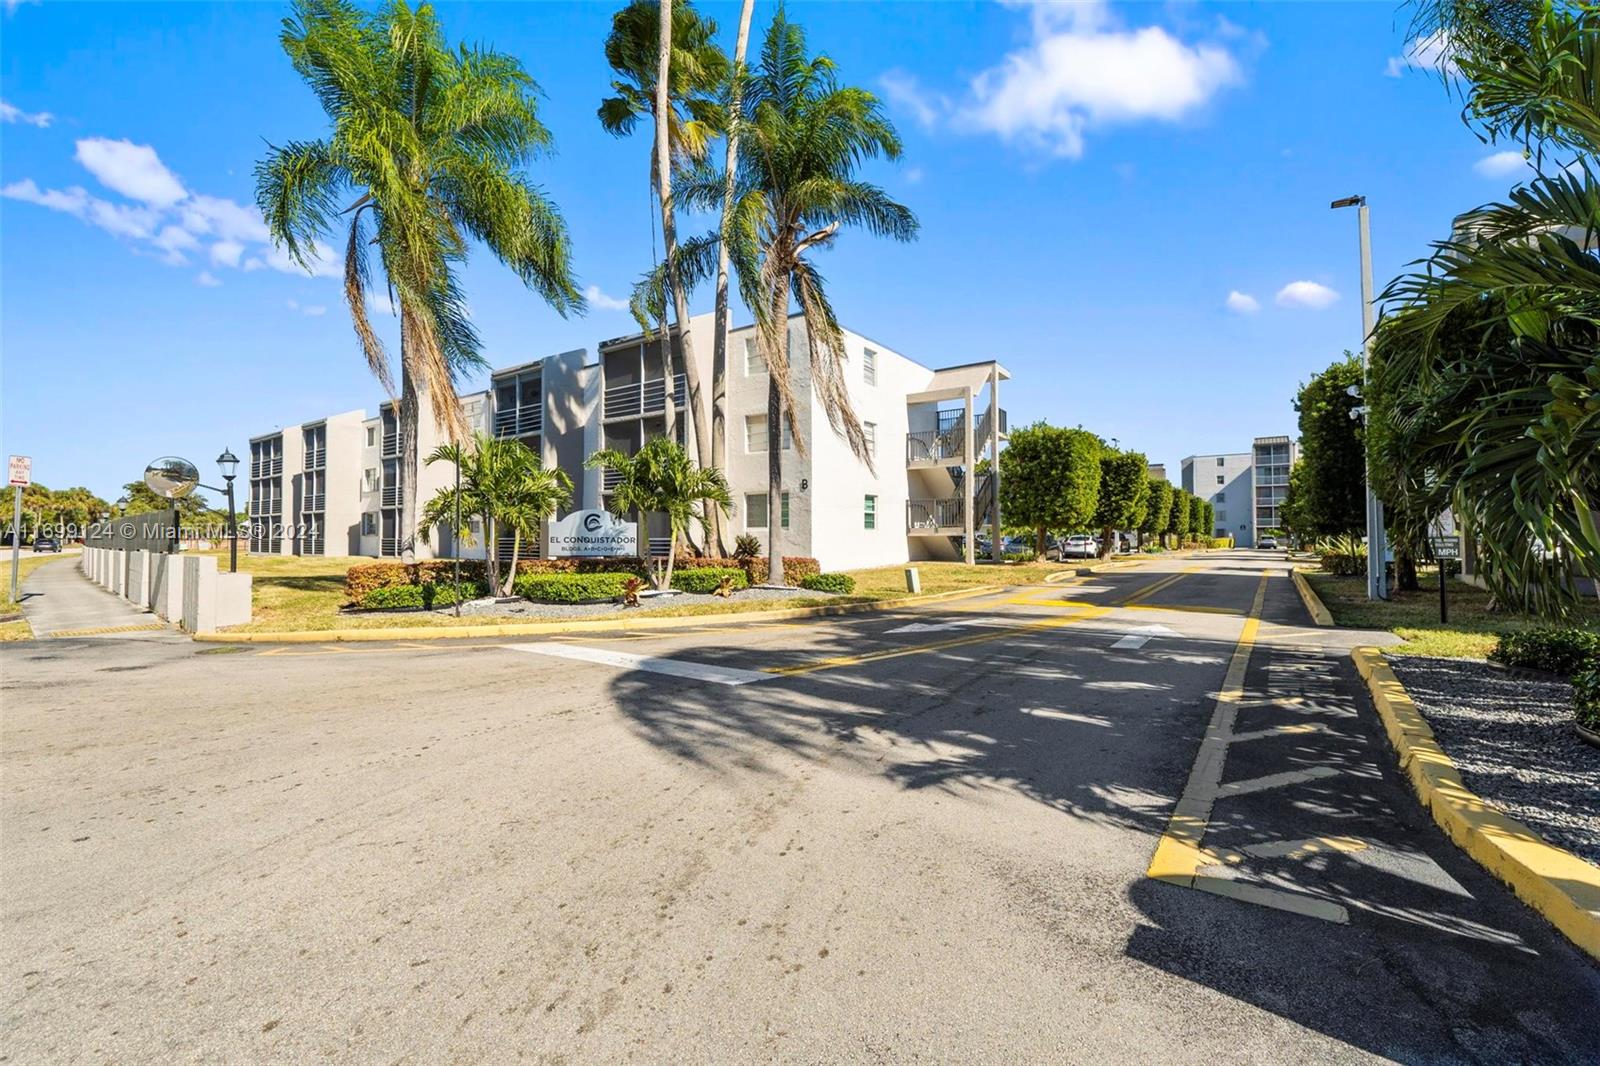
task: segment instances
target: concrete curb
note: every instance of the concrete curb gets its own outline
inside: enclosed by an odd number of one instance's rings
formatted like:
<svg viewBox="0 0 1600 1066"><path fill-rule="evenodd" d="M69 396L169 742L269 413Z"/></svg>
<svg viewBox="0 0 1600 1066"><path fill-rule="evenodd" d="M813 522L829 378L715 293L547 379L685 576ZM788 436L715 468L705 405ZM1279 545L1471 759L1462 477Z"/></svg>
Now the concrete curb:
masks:
<svg viewBox="0 0 1600 1066"><path fill-rule="evenodd" d="M1535 909L1590 956L1600 960L1600 869L1543 840L1539 835L1466 788L1454 763L1438 744L1430 728L1377 648L1353 648L1351 656L1366 682L1390 740L1420 800L1451 839L1486 869L1511 887L1518 897Z"/></svg>
<svg viewBox="0 0 1600 1066"><path fill-rule="evenodd" d="M529 623L508 623L454 626L432 626L246 633L212 632L193 634L194 641L210 643L273 644L435 640L517 636L579 632L690 628L729 621L750 622L857 614L975 597L1003 590L1004 585L987 585L974 588L873 602L759 611L718 613L688 616L646 617Z"/></svg>
<svg viewBox="0 0 1600 1066"><path fill-rule="evenodd" d="M1331 613L1318 596L1302 572L1296 569L1291 569L1290 573L1294 585L1303 603L1317 626L1332 626L1334 622Z"/></svg>

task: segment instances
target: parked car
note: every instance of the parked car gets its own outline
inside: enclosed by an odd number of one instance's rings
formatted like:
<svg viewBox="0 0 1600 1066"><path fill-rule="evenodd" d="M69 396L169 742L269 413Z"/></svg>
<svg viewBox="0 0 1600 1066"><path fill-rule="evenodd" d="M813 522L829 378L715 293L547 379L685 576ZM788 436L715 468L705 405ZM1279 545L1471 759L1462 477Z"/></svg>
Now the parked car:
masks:
<svg viewBox="0 0 1600 1066"><path fill-rule="evenodd" d="M59 541L56 537L48 535L35 536L33 547L34 553L47 552L61 552L61 546Z"/></svg>
<svg viewBox="0 0 1600 1066"><path fill-rule="evenodd" d="M1258 547L1265 550L1275 550L1279 546L1275 536L1267 535L1261 538L1258 543Z"/></svg>
<svg viewBox="0 0 1600 1066"><path fill-rule="evenodd" d="M1060 554L1060 558L1095 558L1099 552L1099 545L1097 539L1087 534L1076 534L1067 537L1063 540Z"/></svg>
<svg viewBox="0 0 1600 1066"><path fill-rule="evenodd" d="M1036 551L1034 538L1014 536L1007 536L1002 539L1002 552L1007 555L1018 554L1032 554Z"/></svg>

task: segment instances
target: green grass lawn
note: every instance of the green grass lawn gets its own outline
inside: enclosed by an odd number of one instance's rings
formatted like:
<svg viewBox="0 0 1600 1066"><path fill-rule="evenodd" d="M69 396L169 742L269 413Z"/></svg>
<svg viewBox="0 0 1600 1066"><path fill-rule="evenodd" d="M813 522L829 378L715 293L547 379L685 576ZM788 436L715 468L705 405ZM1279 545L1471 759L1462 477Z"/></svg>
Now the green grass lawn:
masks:
<svg viewBox="0 0 1600 1066"><path fill-rule="evenodd" d="M276 632L329 630L339 628L397 628L491 624L506 620L425 612L402 612L363 614L344 613L344 575L349 566L375 561L365 557L325 557L240 554L239 570L253 575L253 622L229 630L233 632ZM862 603L905 596L904 564L853 571L858 588L852 596L820 597L796 588L796 596L785 599L741 599L737 594L727 601L711 604L700 602L640 610L629 617L716 615L840 603ZM1020 585L1041 581L1048 575L1083 564L1040 563L966 566L960 563L917 563L924 595L995 585ZM217 555L226 568L226 550L204 553Z"/></svg>
<svg viewBox="0 0 1600 1066"><path fill-rule="evenodd" d="M1367 600L1364 577L1340 577L1308 570L1305 575L1339 626L1390 630L1406 642L1384 651L1388 654L1484 659L1493 648L1499 634L1540 624L1543 620L1524 615L1488 611L1490 593L1459 580L1449 581L1449 624L1439 624L1439 599L1436 570L1421 573L1421 592L1392 592L1391 601L1374 603ZM1592 624L1600 623L1600 610L1590 607L1578 617Z"/></svg>

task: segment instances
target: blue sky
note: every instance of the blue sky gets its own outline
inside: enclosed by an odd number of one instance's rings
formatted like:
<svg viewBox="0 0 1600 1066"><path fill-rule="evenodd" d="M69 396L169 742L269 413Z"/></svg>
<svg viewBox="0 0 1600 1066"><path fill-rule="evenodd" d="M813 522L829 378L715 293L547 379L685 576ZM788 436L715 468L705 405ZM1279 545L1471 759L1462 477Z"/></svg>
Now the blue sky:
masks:
<svg viewBox="0 0 1600 1066"><path fill-rule="evenodd" d="M791 3L789 11L850 82L880 91L906 142L903 160L868 172L920 215L921 240L900 246L849 233L819 260L844 323L930 366L999 357L1014 375L1003 401L1013 420L1081 424L1170 466L1189 453L1246 449L1252 436L1293 431L1295 385L1360 340L1354 214L1328 210L1329 199L1360 191L1371 198L1378 286L1446 234L1453 215L1506 192L1522 164L1475 139L1436 74L1406 66L1405 13L1390 3L1028 5L944 3ZM34 455L36 479L53 486L84 483L110 499L156 455L184 454L211 476L210 458L270 428L356 407L374 411L382 392L364 368L335 279L292 272L263 240L250 176L266 142L321 135L326 121L275 42L285 5L7 3L0 60L0 342L3 348L0 448ZM469 301L492 365L510 365L632 331L632 320L613 303L652 260L646 137L608 137L593 114L609 83L601 46L614 5L542 3L439 4L447 34L516 54L539 82L558 151L532 170L568 218L582 284L599 292L587 317L564 321L481 253L465 275ZM731 48L738 5L702 3ZM776 6L756 5L757 34Z"/></svg>

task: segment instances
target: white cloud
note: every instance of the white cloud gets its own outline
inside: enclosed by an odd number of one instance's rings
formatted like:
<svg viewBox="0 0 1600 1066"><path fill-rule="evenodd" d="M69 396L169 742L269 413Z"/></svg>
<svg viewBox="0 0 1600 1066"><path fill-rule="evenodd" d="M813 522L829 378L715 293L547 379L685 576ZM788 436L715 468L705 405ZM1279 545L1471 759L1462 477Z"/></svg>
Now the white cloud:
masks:
<svg viewBox="0 0 1600 1066"><path fill-rule="evenodd" d="M75 158L106 187L127 197L161 208L172 207L187 197L187 192L177 177L162 164L155 150L147 145L138 145L126 140L113 140L106 138L87 138L77 142Z"/></svg>
<svg viewBox="0 0 1600 1066"><path fill-rule="evenodd" d="M1276 295L1276 302L1282 307L1301 308L1317 310L1325 309L1338 300L1339 294L1332 289L1317 282L1306 280L1298 280L1285 285Z"/></svg>
<svg viewBox="0 0 1600 1066"><path fill-rule="evenodd" d="M82 187L74 186L64 190L40 189L32 179L22 179L0 189L0 195L71 215L118 236L138 239L151 237L159 220L159 213L145 208L111 203L92 196Z"/></svg>
<svg viewBox="0 0 1600 1066"><path fill-rule="evenodd" d="M151 244L165 252L164 259L172 265L184 265L187 261L186 252L196 250L200 244L193 235L180 227L170 224L163 227L151 240Z"/></svg>
<svg viewBox="0 0 1600 1066"><path fill-rule="evenodd" d="M1255 297L1237 290L1231 290L1226 297L1225 304L1228 310L1241 314L1256 314L1260 309L1259 301Z"/></svg>
<svg viewBox="0 0 1600 1066"><path fill-rule="evenodd" d="M5 11L8 16L14 13L18 8L27 4L36 4L41 2L41 0L4 0Z"/></svg>
<svg viewBox="0 0 1600 1066"><path fill-rule="evenodd" d="M1477 174L1487 177L1501 178L1532 171L1532 164L1521 151L1507 150L1494 153L1478 161L1473 165L1473 169Z"/></svg>
<svg viewBox="0 0 1600 1066"><path fill-rule="evenodd" d="M947 98L925 91L913 74L897 69L891 69L880 76L880 85L889 101L910 113L916 122L926 128L936 125L942 117L949 112L951 105Z"/></svg>
<svg viewBox="0 0 1600 1066"><path fill-rule="evenodd" d="M260 249L260 254L244 260L243 269L248 272L266 268L304 277L308 272L291 258L286 249L269 245ZM310 275L316 277L343 278L343 269L341 262L331 255L325 247L314 241L309 245L307 258L312 261Z"/></svg>
<svg viewBox="0 0 1600 1066"><path fill-rule="evenodd" d="M224 240L213 243L209 255L213 265L239 268L245 250L244 245L236 241Z"/></svg>
<svg viewBox="0 0 1600 1066"><path fill-rule="evenodd" d="M1457 67L1445 57L1447 41L1442 31L1437 30L1427 36L1415 39L1408 43L1402 55L1388 57L1384 75L1395 78L1402 77L1408 70L1419 69L1454 75Z"/></svg>
<svg viewBox="0 0 1600 1066"><path fill-rule="evenodd" d="M48 128L55 117L50 112L42 112L32 113L26 112L4 100L0 100L0 121L7 123L20 123L35 126L39 128Z"/></svg>
<svg viewBox="0 0 1600 1066"><path fill-rule="evenodd" d="M209 271L202 271L196 278L196 283L204 287L217 287L223 283Z"/></svg>
<svg viewBox="0 0 1600 1066"><path fill-rule="evenodd" d="M1244 80L1238 61L1228 47L1216 42L1186 43L1164 28L1153 26L1131 29L1119 27L1104 4L1058 5L1032 4L1032 41L973 79L967 99L955 108L951 117L958 127L996 133L1005 139L1033 145L1060 157L1077 158L1083 154L1085 133L1092 128L1146 121L1175 122L1205 106L1219 91ZM885 80L884 89L920 118L939 113L938 99L923 93L906 77Z"/></svg>
<svg viewBox="0 0 1600 1066"><path fill-rule="evenodd" d="M326 306L320 305L304 305L292 298L286 301L286 305L289 309L310 317L316 317L324 315L327 310Z"/></svg>
<svg viewBox="0 0 1600 1066"><path fill-rule="evenodd" d="M585 290L584 295L589 304L600 309L614 311L626 311L630 308L627 300L614 297L605 293L596 285L590 285Z"/></svg>
<svg viewBox="0 0 1600 1066"><path fill-rule="evenodd" d="M393 317L397 316L397 310L386 289L373 288L366 291L366 301L370 314L384 315Z"/></svg>
<svg viewBox="0 0 1600 1066"><path fill-rule="evenodd" d="M184 226L193 233L215 235L221 238L266 244L271 240L268 228L256 209L227 199L196 193L180 207Z"/></svg>
<svg viewBox="0 0 1600 1066"><path fill-rule="evenodd" d="M907 182L911 184L917 184L921 183L925 176L924 170L920 167L913 166L906 169L904 173L904 177Z"/></svg>

